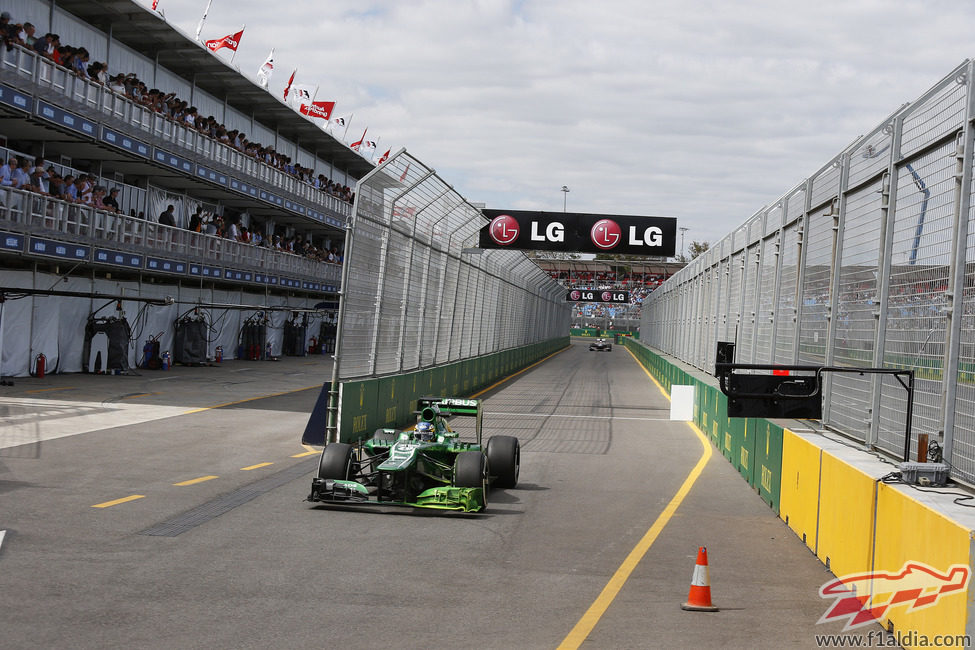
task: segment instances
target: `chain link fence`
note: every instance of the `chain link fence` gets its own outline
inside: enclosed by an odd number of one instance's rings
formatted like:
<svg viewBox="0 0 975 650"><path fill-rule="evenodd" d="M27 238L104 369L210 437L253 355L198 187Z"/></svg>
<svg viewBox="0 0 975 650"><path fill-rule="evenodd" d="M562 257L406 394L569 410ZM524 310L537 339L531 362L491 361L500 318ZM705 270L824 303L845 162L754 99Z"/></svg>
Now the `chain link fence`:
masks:
<svg viewBox="0 0 975 650"><path fill-rule="evenodd" d="M736 341L736 362L914 369L916 376L912 429L940 442L953 478L975 484L975 233L968 227L973 215L973 117L973 62L966 61L913 103L901 107L869 134L862 136L805 181L756 214L665 283L644 302L640 337L645 343L712 374L717 341ZM904 452L906 425L906 389L890 376L827 373L823 424L896 457Z"/></svg>
<svg viewBox="0 0 975 650"><path fill-rule="evenodd" d="M470 204L432 170L403 149L360 182L346 246L341 332L338 351L340 381L388 376L442 365L568 335L570 310L562 287L522 252L476 249L478 232L488 222L479 209Z"/></svg>

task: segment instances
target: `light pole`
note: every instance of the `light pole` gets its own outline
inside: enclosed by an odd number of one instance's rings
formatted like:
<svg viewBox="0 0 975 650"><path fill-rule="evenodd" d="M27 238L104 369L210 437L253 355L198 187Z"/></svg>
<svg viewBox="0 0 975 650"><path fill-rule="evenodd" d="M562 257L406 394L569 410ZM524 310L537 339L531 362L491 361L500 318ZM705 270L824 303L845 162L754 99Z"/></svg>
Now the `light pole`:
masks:
<svg viewBox="0 0 975 650"><path fill-rule="evenodd" d="M686 261L684 250L684 239L685 233L690 229L687 227L678 227L681 232L681 252L680 261Z"/></svg>
<svg viewBox="0 0 975 650"><path fill-rule="evenodd" d="M570 190L567 185L562 185L561 190L563 193L563 211L565 214L566 210L567 195L570 191Z"/></svg>

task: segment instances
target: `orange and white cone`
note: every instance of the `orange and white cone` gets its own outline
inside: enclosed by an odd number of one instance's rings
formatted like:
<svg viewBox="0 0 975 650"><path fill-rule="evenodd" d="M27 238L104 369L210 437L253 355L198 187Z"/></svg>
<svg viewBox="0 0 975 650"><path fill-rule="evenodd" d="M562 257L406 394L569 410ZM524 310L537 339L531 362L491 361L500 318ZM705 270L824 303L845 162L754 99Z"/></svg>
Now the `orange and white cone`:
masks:
<svg viewBox="0 0 975 650"><path fill-rule="evenodd" d="M712 604L709 579L709 571L706 547L699 547L696 563L692 577L690 589L687 602L681 605L682 610L714 612L720 609Z"/></svg>

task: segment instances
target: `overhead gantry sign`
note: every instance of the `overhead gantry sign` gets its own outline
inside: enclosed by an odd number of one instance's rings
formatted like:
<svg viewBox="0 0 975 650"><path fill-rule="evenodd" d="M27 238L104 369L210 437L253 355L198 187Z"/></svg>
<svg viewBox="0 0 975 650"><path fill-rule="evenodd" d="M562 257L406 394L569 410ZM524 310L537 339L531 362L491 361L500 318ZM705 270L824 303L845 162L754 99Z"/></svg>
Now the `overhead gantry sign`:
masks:
<svg viewBox="0 0 975 650"><path fill-rule="evenodd" d="M491 221L479 232L479 247L485 249L541 250L568 252L623 254L630 255L672 257L676 250L677 220L673 217L614 215L583 213L550 213L534 211L502 210L482 210L483 214Z"/></svg>

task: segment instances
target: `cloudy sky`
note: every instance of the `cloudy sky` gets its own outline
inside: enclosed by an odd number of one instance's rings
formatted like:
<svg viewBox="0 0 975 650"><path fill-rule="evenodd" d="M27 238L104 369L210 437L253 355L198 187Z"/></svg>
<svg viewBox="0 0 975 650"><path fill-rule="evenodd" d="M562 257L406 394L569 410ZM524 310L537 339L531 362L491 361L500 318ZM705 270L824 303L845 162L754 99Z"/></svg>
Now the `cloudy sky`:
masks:
<svg viewBox="0 0 975 650"><path fill-rule="evenodd" d="M975 3L958 0L816 0L661 1L657 0L301 0L269 3L262 0L213 0L201 38L217 38L247 26L234 63L252 79L273 46L276 68L269 89L279 96L293 68L299 69L295 81L319 85L318 100L336 100L335 115L354 114L347 140L356 140L368 126L368 139L379 139L379 152L406 147L469 200L497 208L561 211L591 212L677 217L687 241L715 242L823 166L859 135L869 132L903 103L913 101L975 52ZM167 21L194 35L206 0L159 0Z"/></svg>

